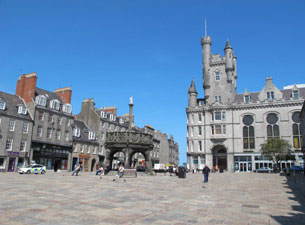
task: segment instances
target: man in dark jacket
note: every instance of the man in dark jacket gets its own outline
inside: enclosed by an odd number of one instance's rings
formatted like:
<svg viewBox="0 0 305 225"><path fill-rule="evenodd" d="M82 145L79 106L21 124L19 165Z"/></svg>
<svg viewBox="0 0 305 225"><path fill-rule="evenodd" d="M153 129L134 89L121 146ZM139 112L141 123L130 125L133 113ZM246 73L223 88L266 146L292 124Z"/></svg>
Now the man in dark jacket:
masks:
<svg viewBox="0 0 305 225"><path fill-rule="evenodd" d="M206 164L202 172L204 176L204 183L207 183L208 182L208 178L210 170L207 164Z"/></svg>

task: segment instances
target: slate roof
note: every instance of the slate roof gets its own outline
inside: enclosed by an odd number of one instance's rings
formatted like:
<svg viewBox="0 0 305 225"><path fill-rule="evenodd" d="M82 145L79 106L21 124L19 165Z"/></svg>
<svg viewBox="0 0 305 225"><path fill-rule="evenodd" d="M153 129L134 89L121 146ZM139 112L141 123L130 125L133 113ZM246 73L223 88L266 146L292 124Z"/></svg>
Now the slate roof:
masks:
<svg viewBox="0 0 305 225"><path fill-rule="evenodd" d="M289 101L287 100L291 100L292 96L292 89L282 89L284 90L280 90L283 94L283 99ZM258 98L260 92L252 92L254 93L249 93L250 97L250 102L255 103L257 103L259 99ZM244 94L237 94L236 97L235 102L238 103L243 103L244 101ZM305 88L299 88L299 97L305 99Z"/></svg>
<svg viewBox="0 0 305 225"><path fill-rule="evenodd" d="M32 120L32 119L28 112L27 113L26 115L18 113L18 106L20 105L24 105L22 106L26 107L22 99L15 95L13 95L3 92L0 91L0 99L2 99L6 104L5 110L1 110L0 108L0 115L13 116L21 119Z"/></svg>
<svg viewBox="0 0 305 225"><path fill-rule="evenodd" d="M110 115L111 113L105 111L106 110L100 109L95 109L98 114L102 120L109 122L115 123L116 124L122 126L128 127L128 124L130 124L126 121L125 120L123 117L115 115L116 119L114 121L110 120ZM101 111L104 111L106 113L106 118L103 118L99 115L101 115ZM123 118L124 119L124 123L120 124L122 123L119 123L120 118Z"/></svg>
<svg viewBox="0 0 305 225"><path fill-rule="evenodd" d="M86 126L84 122L78 120L74 120L74 123L73 128L77 127L78 128L80 129L80 137L73 136L73 141L77 141L84 142L92 144L94 144L98 145L98 142L94 140L89 140L88 136L89 132L89 131L93 131L91 130Z"/></svg>

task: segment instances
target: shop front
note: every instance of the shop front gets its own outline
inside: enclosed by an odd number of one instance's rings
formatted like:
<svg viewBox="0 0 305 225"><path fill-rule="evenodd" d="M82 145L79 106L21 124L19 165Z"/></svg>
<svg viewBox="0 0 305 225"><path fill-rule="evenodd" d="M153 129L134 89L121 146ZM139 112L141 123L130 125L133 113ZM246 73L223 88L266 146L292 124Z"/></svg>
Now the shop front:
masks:
<svg viewBox="0 0 305 225"><path fill-rule="evenodd" d="M72 147L70 147L54 145L35 143L35 145L33 142L33 155L32 160L36 163L41 164L46 166L47 170L53 170L57 173L57 170L68 170L70 162L70 156L72 151Z"/></svg>
<svg viewBox="0 0 305 225"><path fill-rule="evenodd" d="M7 172L14 172L16 167L16 162L19 156L19 152L8 152L8 167Z"/></svg>
<svg viewBox="0 0 305 225"><path fill-rule="evenodd" d="M91 155L89 154L79 154L79 164L81 164L84 172L89 172L90 164L89 166L90 160Z"/></svg>
<svg viewBox="0 0 305 225"><path fill-rule="evenodd" d="M236 172L248 172L252 171L252 155L235 155L234 158L234 162L235 168L234 168Z"/></svg>

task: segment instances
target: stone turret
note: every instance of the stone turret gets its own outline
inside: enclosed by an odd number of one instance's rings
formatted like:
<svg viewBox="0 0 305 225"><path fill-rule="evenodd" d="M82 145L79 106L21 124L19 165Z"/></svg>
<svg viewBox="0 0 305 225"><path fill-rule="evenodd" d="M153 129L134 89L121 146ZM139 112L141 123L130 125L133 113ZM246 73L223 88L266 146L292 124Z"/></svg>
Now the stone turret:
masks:
<svg viewBox="0 0 305 225"><path fill-rule="evenodd" d="M227 39L226 45L224 49L225 55L225 64L226 70L225 68L227 75L227 81L230 83L232 83L234 67L233 52L232 48L228 40Z"/></svg>
<svg viewBox="0 0 305 225"><path fill-rule="evenodd" d="M195 85L194 80L192 80L191 85L188 91L188 97L189 95L188 103L189 107L196 107L197 103L197 97L198 93L197 93Z"/></svg>
<svg viewBox="0 0 305 225"><path fill-rule="evenodd" d="M211 43L212 45L211 37L209 36L205 36L201 38L202 51L203 55L203 87L205 90L205 95L207 98L209 94L208 90L210 87L210 77L209 72L210 68L211 50Z"/></svg>

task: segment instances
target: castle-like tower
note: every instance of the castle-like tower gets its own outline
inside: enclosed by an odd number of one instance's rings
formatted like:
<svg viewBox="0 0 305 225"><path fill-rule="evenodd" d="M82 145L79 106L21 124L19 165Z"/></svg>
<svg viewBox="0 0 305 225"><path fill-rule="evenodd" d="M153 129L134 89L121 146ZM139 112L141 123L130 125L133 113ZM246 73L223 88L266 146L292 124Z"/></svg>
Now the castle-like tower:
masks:
<svg viewBox="0 0 305 225"><path fill-rule="evenodd" d="M234 102L236 95L236 87L237 71L236 66L237 60L235 56L234 52L228 40L227 41L224 50L225 55L222 57L218 54L211 55L211 46L212 42L210 36L205 36L201 38L202 51L203 55L203 87L205 91L205 99L206 103L211 104L218 102L225 103L230 103Z"/></svg>
<svg viewBox="0 0 305 225"><path fill-rule="evenodd" d="M265 166L271 167L273 162L261 156L260 147L268 138L283 138L290 142L296 159L296 164L300 164L304 163L301 150L300 127L299 116L301 107L305 97L305 85L293 85L280 90L274 85L271 77L267 76L265 87L259 92L248 93L247 88L243 94L236 94L237 78L237 59L231 46L228 40L225 45L224 52L224 56L211 53L211 47L212 41L210 36L205 35L201 40L203 59L203 78L204 98L197 98L198 94L193 80L188 90L188 107L186 108L187 118L187 151L188 165L189 169L195 168L202 169L205 163L211 168L228 171L248 172ZM282 162L281 169L289 166L292 162Z"/></svg>

